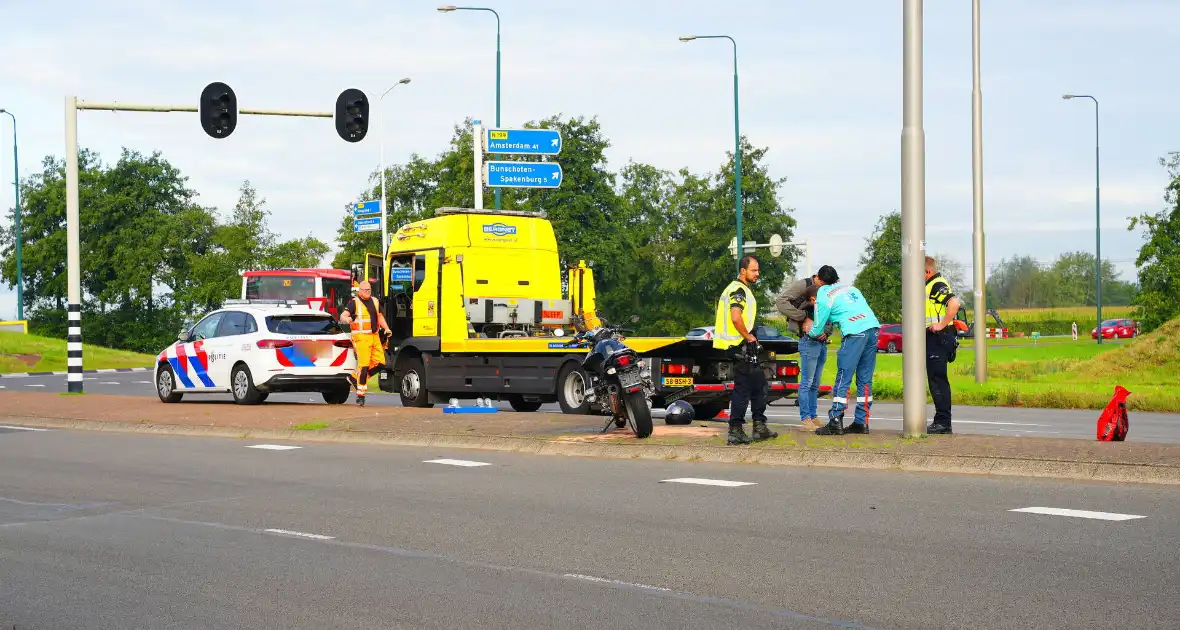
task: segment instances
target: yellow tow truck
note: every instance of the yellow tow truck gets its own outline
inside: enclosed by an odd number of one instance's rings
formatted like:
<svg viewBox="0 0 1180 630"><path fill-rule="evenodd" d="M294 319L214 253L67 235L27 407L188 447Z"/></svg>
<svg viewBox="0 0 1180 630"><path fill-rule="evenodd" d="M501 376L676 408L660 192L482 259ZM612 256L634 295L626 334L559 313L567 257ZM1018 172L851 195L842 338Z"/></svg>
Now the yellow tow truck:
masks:
<svg viewBox="0 0 1180 630"><path fill-rule="evenodd" d="M380 374L379 387L388 393L398 392L404 406L429 407L452 399L506 399L516 411L536 411L544 403L557 402L565 413L584 414L592 410L585 394L588 381L580 365L586 351L568 346L575 316L580 316L589 328L599 325L592 268L581 262L562 273L554 230L543 213L440 207L434 217L402 226L391 238L386 255L367 254L365 263L352 266L353 281L368 279L380 300L393 333L386 346L386 364ZM706 340L691 340L680 337L628 337L624 342L641 356L656 388L651 404L661 408L678 399L692 403L698 419L712 418L728 405L732 390L731 363ZM797 389L798 363L777 356L798 352L795 340L764 341L768 354L763 366L771 380L771 399L783 398Z"/></svg>

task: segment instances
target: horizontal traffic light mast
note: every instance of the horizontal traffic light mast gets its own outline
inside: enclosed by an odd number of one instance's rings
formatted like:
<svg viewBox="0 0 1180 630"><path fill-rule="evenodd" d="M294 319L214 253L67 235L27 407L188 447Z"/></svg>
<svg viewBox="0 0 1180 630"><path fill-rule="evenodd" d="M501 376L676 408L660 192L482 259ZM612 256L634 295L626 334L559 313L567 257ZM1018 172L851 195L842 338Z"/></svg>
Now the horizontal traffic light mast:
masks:
<svg viewBox="0 0 1180 630"><path fill-rule="evenodd" d="M80 100L75 96L66 96L66 188L68 329L67 338L67 388L70 393L83 393L83 368L81 314L82 302L80 273L78 144L77 139L77 110L164 112L195 112L199 114L201 126L208 136L218 139L227 138L236 129L238 115L254 115L334 118L338 135L347 142L355 143L364 139L368 130L369 102L363 91L353 88L348 89L339 94L334 112L247 108L239 108L236 95L231 87L221 82L214 82L204 88L197 106L160 105L113 102L93 102Z"/></svg>

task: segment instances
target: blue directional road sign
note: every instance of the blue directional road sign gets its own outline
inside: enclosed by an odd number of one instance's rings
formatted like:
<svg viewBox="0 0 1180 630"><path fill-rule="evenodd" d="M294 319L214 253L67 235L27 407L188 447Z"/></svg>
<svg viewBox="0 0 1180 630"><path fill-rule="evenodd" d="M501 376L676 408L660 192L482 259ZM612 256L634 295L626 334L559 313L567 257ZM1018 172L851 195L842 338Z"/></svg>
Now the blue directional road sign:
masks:
<svg viewBox="0 0 1180 630"><path fill-rule="evenodd" d="M546 129L487 129L486 134L486 149L489 154L553 155L560 153L562 144L561 134L558 130Z"/></svg>
<svg viewBox="0 0 1180 630"><path fill-rule="evenodd" d="M354 219L354 232L380 231L381 228L380 217L365 217Z"/></svg>
<svg viewBox="0 0 1180 630"><path fill-rule="evenodd" d="M357 217L369 215L380 214L381 211L380 202L377 200L354 203L352 207L354 217Z"/></svg>
<svg viewBox="0 0 1180 630"><path fill-rule="evenodd" d="M560 164L553 162L488 161L485 167L486 182L489 187L538 188L559 188L563 174Z"/></svg>

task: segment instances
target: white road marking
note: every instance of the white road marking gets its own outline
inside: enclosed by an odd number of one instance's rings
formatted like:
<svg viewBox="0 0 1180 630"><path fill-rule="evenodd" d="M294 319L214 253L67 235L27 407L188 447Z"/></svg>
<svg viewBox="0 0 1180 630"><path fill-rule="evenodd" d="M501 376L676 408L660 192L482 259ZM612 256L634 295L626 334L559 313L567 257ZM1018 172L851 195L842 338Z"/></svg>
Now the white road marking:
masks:
<svg viewBox="0 0 1180 630"><path fill-rule="evenodd" d="M330 536L279 529L265 529L264 532L312 539L319 540L332 540L336 537Z"/></svg>
<svg viewBox="0 0 1180 630"><path fill-rule="evenodd" d="M27 384L28 387L36 387L43 388L46 386L43 384Z"/></svg>
<svg viewBox="0 0 1180 630"><path fill-rule="evenodd" d="M299 446L284 445L264 444L256 445L247 446L247 448L252 448L268 450L290 450L303 448Z"/></svg>
<svg viewBox="0 0 1180 630"><path fill-rule="evenodd" d="M152 381L134 381L135 384L153 384Z"/></svg>
<svg viewBox="0 0 1180 630"><path fill-rule="evenodd" d="M24 427L18 426L4 425L0 425L0 429L21 430L25 431L42 432L48 431L48 429L42 428Z"/></svg>
<svg viewBox="0 0 1180 630"><path fill-rule="evenodd" d="M677 478L673 479L668 479L660 481L660 483L680 483L728 487L735 487L751 485L756 485L756 483L724 480L695 478Z"/></svg>
<svg viewBox="0 0 1180 630"><path fill-rule="evenodd" d="M1023 508L1010 510L1012 512L1018 512L1049 515L1074 517L1113 521L1123 521L1144 518L1147 516L1081 510L1077 510L1060 508L1038 507Z"/></svg>
<svg viewBox="0 0 1180 630"><path fill-rule="evenodd" d="M105 381L99 384L110 385L117 385L121 384L120 382L112 381Z"/></svg>
<svg viewBox="0 0 1180 630"><path fill-rule="evenodd" d="M463 460L449 459L445 459L426 460L422 463L431 463L467 467L475 467L492 465L489 463Z"/></svg>
<svg viewBox="0 0 1180 630"><path fill-rule="evenodd" d="M589 581L603 583L647 589L667 592L671 592L671 589L656 586L634 583L625 582L621 581L579 574L566 573L563 577L572 578Z"/></svg>

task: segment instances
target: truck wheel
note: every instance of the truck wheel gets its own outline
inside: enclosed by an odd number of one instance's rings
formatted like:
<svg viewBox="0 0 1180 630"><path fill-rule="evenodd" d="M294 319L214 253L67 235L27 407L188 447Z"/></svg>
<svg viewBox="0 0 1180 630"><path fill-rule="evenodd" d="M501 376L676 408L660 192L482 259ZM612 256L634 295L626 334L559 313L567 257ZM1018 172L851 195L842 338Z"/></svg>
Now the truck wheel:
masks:
<svg viewBox="0 0 1180 630"><path fill-rule="evenodd" d="M590 406L586 398L586 391L589 385L589 379L580 366L575 363L570 362L563 367L559 374L557 384L557 399L564 414L587 415Z"/></svg>
<svg viewBox="0 0 1180 630"><path fill-rule="evenodd" d="M643 439L649 437L653 431L653 425L651 413L651 409L648 407L646 397L643 391L630 393L625 396L624 402L627 414L634 425L637 438Z"/></svg>
<svg viewBox="0 0 1180 630"><path fill-rule="evenodd" d="M170 366L162 363L157 372L156 383L158 395L161 401L165 403L176 403L180 401L184 395L175 391L176 383L176 378Z"/></svg>
<svg viewBox="0 0 1180 630"><path fill-rule="evenodd" d="M516 394L509 396L508 400L513 410L519 412L534 412L540 409L542 403L538 401L526 401L522 395Z"/></svg>
<svg viewBox="0 0 1180 630"><path fill-rule="evenodd" d="M425 372L423 363L419 357L413 357L404 359L402 366L399 392L401 402L404 407L428 408L434 406L428 402L428 394L425 383Z"/></svg>
<svg viewBox="0 0 1180 630"><path fill-rule="evenodd" d="M233 368L231 375L231 381L232 385L231 390L235 403L245 405L255 405L261 403L263 398L262 394L254 385L249 368L244 364L239 364Z"/></svg>
<svg viewBox="0 0 1180 630"><path fill-rule="evenodd" d="M716 417L726 406L725 404L711 403L694 405L694 420L710 420Z"/></svg>

